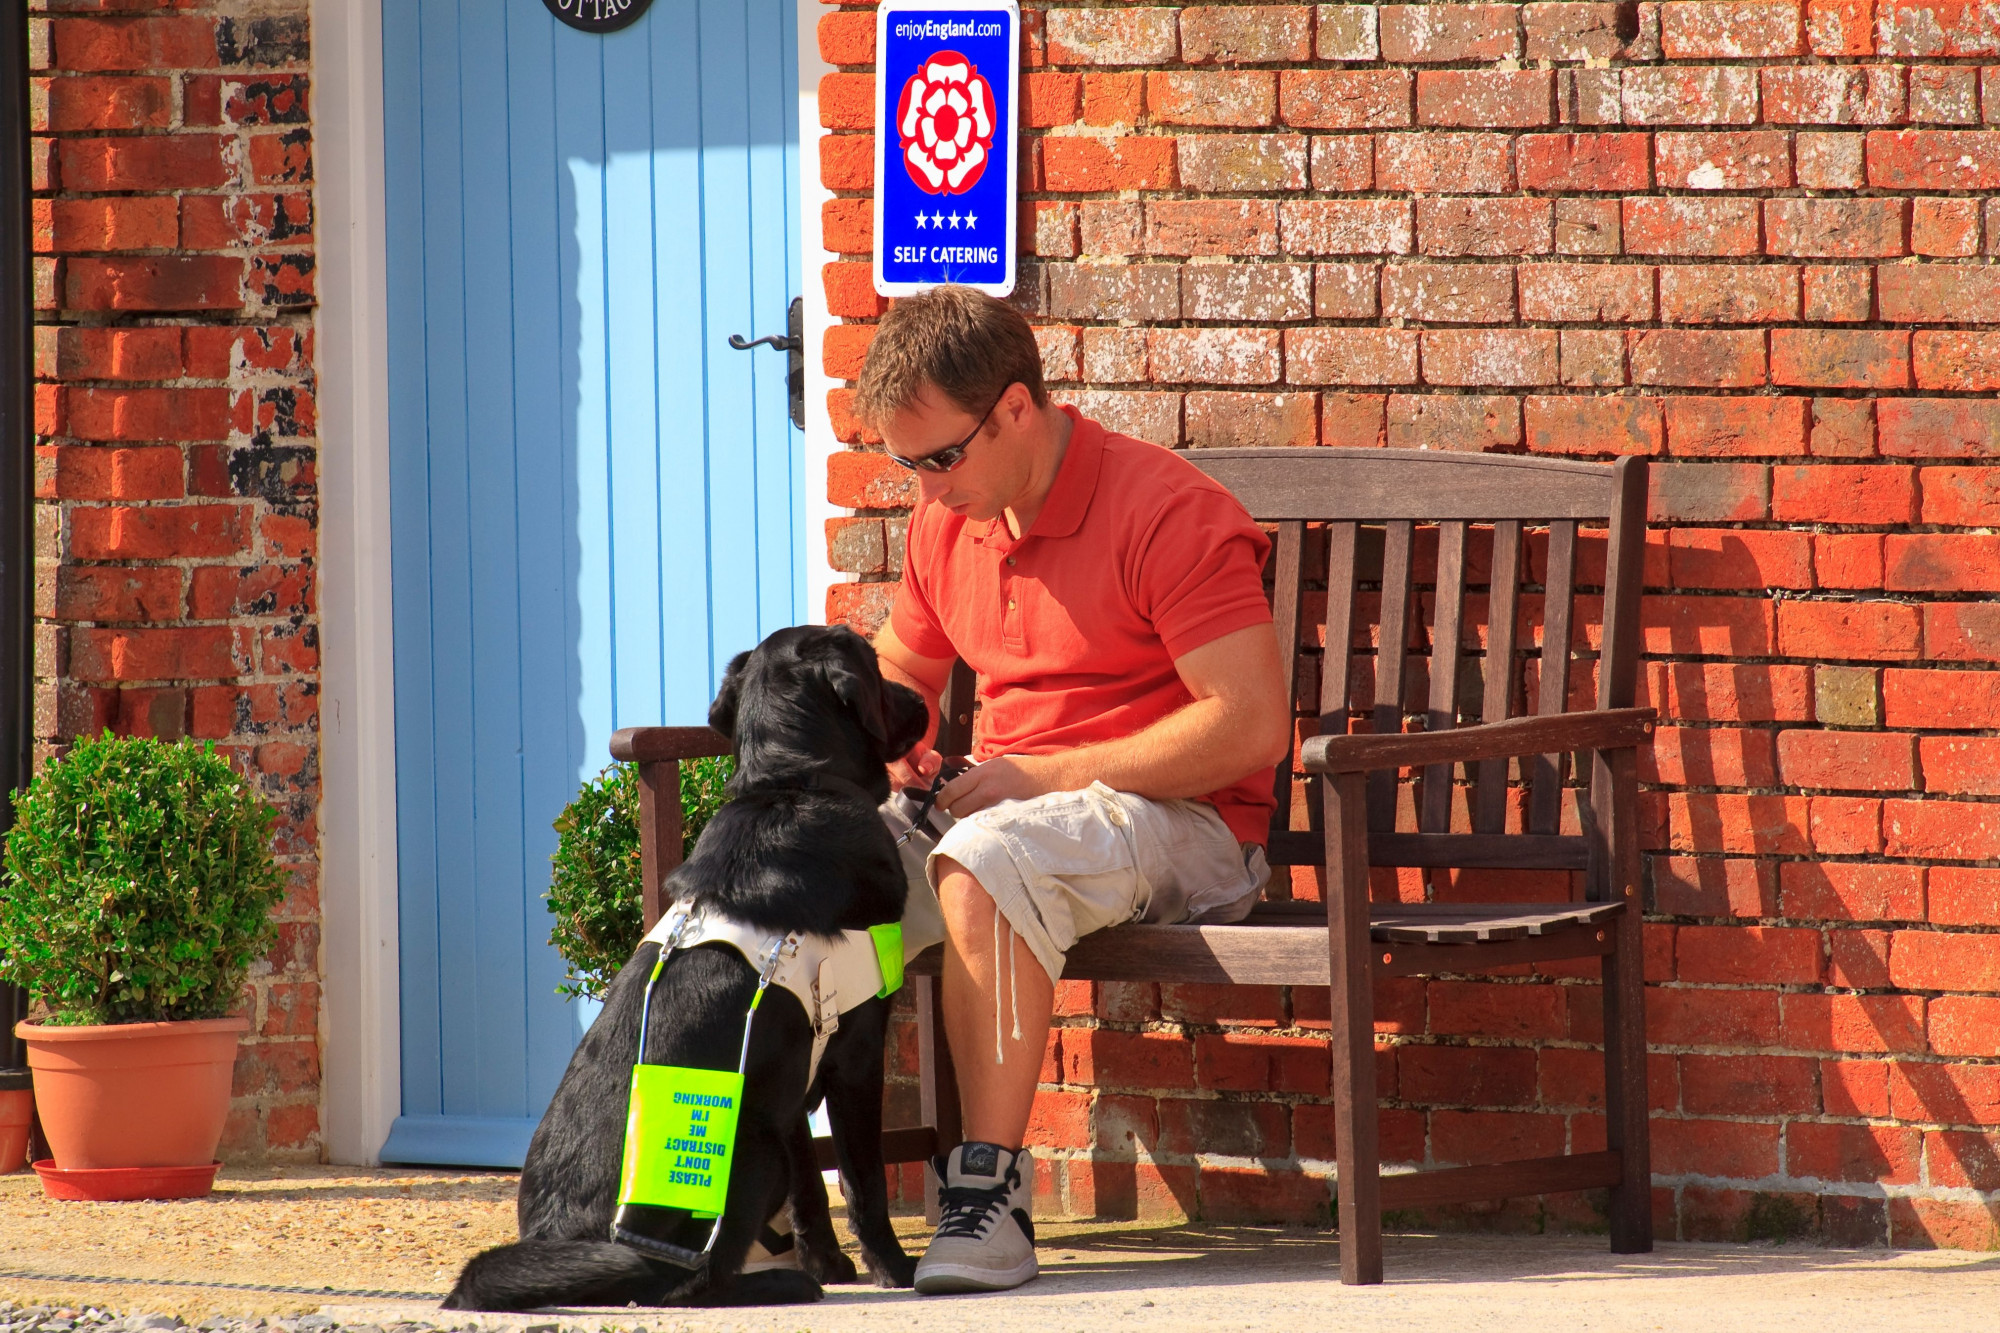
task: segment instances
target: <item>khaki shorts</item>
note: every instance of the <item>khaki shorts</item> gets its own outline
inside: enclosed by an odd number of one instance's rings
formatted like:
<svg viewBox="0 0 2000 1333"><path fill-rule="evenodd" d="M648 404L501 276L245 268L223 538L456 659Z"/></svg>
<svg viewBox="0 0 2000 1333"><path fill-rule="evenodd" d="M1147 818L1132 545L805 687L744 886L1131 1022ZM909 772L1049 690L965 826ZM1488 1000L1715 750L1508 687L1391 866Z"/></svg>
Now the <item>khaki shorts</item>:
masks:
<svg viewBox="0 0 2000 1333"><path fill-rule="evenodd" d="M1014 932L1026 941L1051 978L1060 979L1066 953L1083 935L1123 923L1226 923L1242 919L1256 902L1271 874L1261 846L1239 843L1213 806L1194 800L1151 800L1095 783L1087 789L1001 803L959 821L935 812L931 820L944 834L935 844L921 831L901 849L911 892L904 923L906 950L913 953L945 936L935 891L940 857L964 866L990 894ZM898 834L909 827L908 813L893 798L883 817Z"/></svg>

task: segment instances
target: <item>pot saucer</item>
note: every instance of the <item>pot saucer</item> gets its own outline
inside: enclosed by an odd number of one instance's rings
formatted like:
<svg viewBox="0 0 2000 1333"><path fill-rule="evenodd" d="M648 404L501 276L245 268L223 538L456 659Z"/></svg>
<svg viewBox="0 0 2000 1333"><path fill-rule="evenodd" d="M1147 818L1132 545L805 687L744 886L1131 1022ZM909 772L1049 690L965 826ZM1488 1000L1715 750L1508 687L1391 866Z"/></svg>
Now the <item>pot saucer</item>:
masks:
<svg viewBox="0 0 2000 1333"><path fill-rule="evenodd" d="M62 1169L51 1158L33 1163L47 1196L56 1200L97 1201L198 1198L208 1195L220 1165L219 1161L195 1166Z"/></svg>

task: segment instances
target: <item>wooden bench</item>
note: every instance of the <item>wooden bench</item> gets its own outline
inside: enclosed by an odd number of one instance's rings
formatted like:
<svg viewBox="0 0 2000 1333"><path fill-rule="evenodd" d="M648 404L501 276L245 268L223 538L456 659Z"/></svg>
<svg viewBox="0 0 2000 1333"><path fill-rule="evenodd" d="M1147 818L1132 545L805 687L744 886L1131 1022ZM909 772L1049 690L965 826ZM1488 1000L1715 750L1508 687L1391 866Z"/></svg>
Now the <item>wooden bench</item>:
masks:
<svg viewBox="0 0 2000 1333"><path fill-rule="evenodd" d="M1536 458L1386 450L1224 449L1186 455L1277 531L1268 576L1288 684L1317 730L1280 774L1268 856L1274 866L1321 866L1325 902L1293 899L1290 873L1280 868L1265 901L1240 925L1127 925L1085 937L1068 955L1064 979L1329 987L1342 1281L1381 1282L1380 1211L1609 1186L1610 1249L1621 1254L1652 1249L1636 793L1637 746L1649 744L1655 713L1635 707L1647 472L1638 458L1602 465ZM1526 963L1599 957L1603 976L1606 1148L1562 1156L1382 1174L1374 1061L1373 979L1384 976L1479 973ZM614 736L613 756L641 764L647 924L680 848L677 760L726 748L706 729L638 728ZM936 1010L938 949L912 962L919 1031L922 1126L884 1135L889 1161L920 1161L960 1139L956 1086ZM1465 902L1449 871L1546 871L1549 902ZM940 751L969 751L974 681L961 662L941 703ZM1414 868L1423 879L1423 901L1371 901L1370 868ZM1595 708L1571 709L1573 663L1595 669ZM1587 781L1569 782L1570 755L1589 766Z"/></svg>

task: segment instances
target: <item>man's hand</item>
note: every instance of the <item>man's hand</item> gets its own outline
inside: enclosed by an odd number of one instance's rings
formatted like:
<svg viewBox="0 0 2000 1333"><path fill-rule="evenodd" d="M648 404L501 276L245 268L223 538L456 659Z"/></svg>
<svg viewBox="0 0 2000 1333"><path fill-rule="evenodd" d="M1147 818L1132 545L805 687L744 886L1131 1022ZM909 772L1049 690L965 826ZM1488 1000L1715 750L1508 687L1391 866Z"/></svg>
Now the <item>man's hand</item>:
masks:
<svg viewBox="0 0 2000 1333"><path fill-rule="evenodd" d="M1062 756L1010 756L997 757L979 764L944 786L939 795L938 806L954 818L963 818L1005 801L1024 799L1081 785L1068 776Z"/></svg>
<svg viewBox="0 0 2000 1333"><path fill-rule="evenodd" d="M915 788L927 790L942 766L942 757L927 741L921 742L907 755L890 763L887 768L892 785L896 789Z"/></svg>

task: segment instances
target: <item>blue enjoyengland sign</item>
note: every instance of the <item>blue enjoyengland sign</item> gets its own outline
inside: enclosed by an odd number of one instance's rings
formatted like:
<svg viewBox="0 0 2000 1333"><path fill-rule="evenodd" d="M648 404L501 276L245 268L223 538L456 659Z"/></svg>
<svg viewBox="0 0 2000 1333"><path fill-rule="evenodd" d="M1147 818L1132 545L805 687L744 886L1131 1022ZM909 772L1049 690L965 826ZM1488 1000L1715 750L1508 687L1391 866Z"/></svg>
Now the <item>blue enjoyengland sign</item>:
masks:
<svg viewBox="0 0 2000 1333"><path fill-rule="evenodd" d="M1000 297L1011 293L1015 283L1019 10L1011 0L884 0L878 10L877 45L874 284L881 295L904 295L944 283L968 284Z"/></svg>

